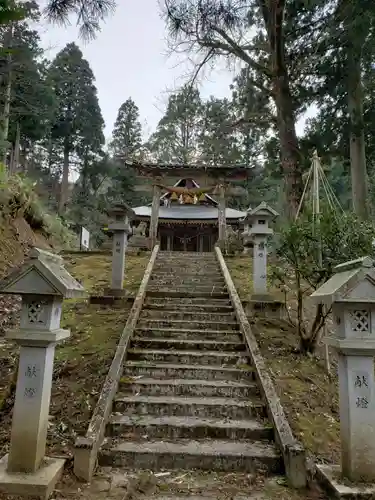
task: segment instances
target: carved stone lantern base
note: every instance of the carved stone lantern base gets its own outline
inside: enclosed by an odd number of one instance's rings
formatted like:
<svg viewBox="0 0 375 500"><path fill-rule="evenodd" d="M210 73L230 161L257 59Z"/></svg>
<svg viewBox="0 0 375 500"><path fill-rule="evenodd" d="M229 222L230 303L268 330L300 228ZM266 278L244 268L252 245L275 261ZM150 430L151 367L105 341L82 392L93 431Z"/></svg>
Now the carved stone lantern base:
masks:
<svg viewBox="0 0 375 500"><path fill-rule="evenodd" d="M63 471L65 460L45 457L42 466L36 472L24 474L18 473L10 473L7 471L8 463L8 455L5 455L0 461L0 492L9 495L27 496L40 498L42 500L47 500L50 496L55 488L56 483L59 481Z"/></svg>
<svg viewBox="0 0 375 500"><path fill-rule="evenodd" d="M337 499L356 500L369 500L375 498L375 484L353 484L344 480L341 473L341 467L337 465L325 465L320 464L316 466L317 478L320 483L331 493L333 497Z"/></svg>

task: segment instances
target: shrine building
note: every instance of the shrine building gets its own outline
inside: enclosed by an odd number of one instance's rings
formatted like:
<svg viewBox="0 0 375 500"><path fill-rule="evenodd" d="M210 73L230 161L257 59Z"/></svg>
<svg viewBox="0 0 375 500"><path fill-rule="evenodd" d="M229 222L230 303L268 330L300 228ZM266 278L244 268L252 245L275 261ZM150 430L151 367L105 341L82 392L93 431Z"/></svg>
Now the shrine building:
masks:
<svg viewBox="0 0 375 500"><path fill-rule="evenodd" d="M226 224L232 226L235 230L242 227L246 213L226 206L225 199L226 195L234 196L244 191L242 187L229 186L229 178L231 183L248 178L250 168L242 167L224 167L136 164L132 164L142 181L137 190L141 191L150 190L151 186L147 185L147 180L152 179L153 200L152 204L133 208L135 225L143 221L146 225L151 249L158 240L161 250L176 251L211 252L218 241L225 239Z"/></svg>

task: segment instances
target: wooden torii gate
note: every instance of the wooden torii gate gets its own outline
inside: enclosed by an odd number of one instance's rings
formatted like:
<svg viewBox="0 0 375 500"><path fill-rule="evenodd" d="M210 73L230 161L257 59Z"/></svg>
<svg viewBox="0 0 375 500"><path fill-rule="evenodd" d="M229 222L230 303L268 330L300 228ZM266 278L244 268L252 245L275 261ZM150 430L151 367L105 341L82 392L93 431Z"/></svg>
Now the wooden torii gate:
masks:
<svg viewBox="0 0 375 500"><path fill-rule="evenodd" d="M150 232L151 250L157 242L157 240L160 200L162 193L162 189L173 192L180 190L192 195L203 194L215 194L218 198L218 230L219 242L224 242L226 239L226 217L225 213L226 205L226 196L238 196L244 193L244 189L239 186L231 186L232 181L243 181L249 178L252 169L244 165L224 166L198 165L168 164L140 163L141 162L126 162L126 164L135 170L141 183L141 184L135 187L137 191L149 192L152 190L153 196L150 226ZM166 185L166 177L170 181L182 178L191 178L198 182L200 186L204 187L185 189L172 186ZM149 185L144 181L148 179L152 181Z"/></svg>

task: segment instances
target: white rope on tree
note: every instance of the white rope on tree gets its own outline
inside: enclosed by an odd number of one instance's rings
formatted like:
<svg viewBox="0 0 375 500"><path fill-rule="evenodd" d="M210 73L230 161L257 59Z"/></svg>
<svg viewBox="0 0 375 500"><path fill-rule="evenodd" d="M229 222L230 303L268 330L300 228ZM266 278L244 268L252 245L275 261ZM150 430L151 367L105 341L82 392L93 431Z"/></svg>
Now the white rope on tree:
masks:
<svg viewBox="0 0 375 500"><path fill-rule="evenodd" d="M313 234L319 234L318 228L320 223L321 210L321 206L320 202L322 193L327 202L329 210L331 210L335 217L337 218L341 215L345 215L344 209L342 207L327 178L316 150L315 149L304 188L298 208L295 220L297 220L302 210L303 205L309 195L312 197L313 221ZM328 346L325 343L325 362L327 372L330 373L330 366ZM318 247L318 257L319 265L322 266L322 252L321 241ZM322 334L319 341L320 346L326 332L325 325L322 330Z"/></svg>

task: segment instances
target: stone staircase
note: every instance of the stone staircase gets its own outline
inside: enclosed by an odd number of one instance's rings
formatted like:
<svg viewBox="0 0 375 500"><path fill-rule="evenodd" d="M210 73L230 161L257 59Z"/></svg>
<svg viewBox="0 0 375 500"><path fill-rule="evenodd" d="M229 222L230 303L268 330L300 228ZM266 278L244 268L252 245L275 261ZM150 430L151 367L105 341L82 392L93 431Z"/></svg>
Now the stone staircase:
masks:
<svg viewBox="0 0 375 500"><path fill-rule="evenodd" d="M283 471L283 462L274 442L274 432L266 417L266 407L260 397L248 356L220 269L214 253L179 253L159 252L148 287L145 303L129 349L118 393L113 404L113 412L107 427L107 439L99 454L99 464L108 466L157 470L164 469L194 469L278 473Z"/></svg>

